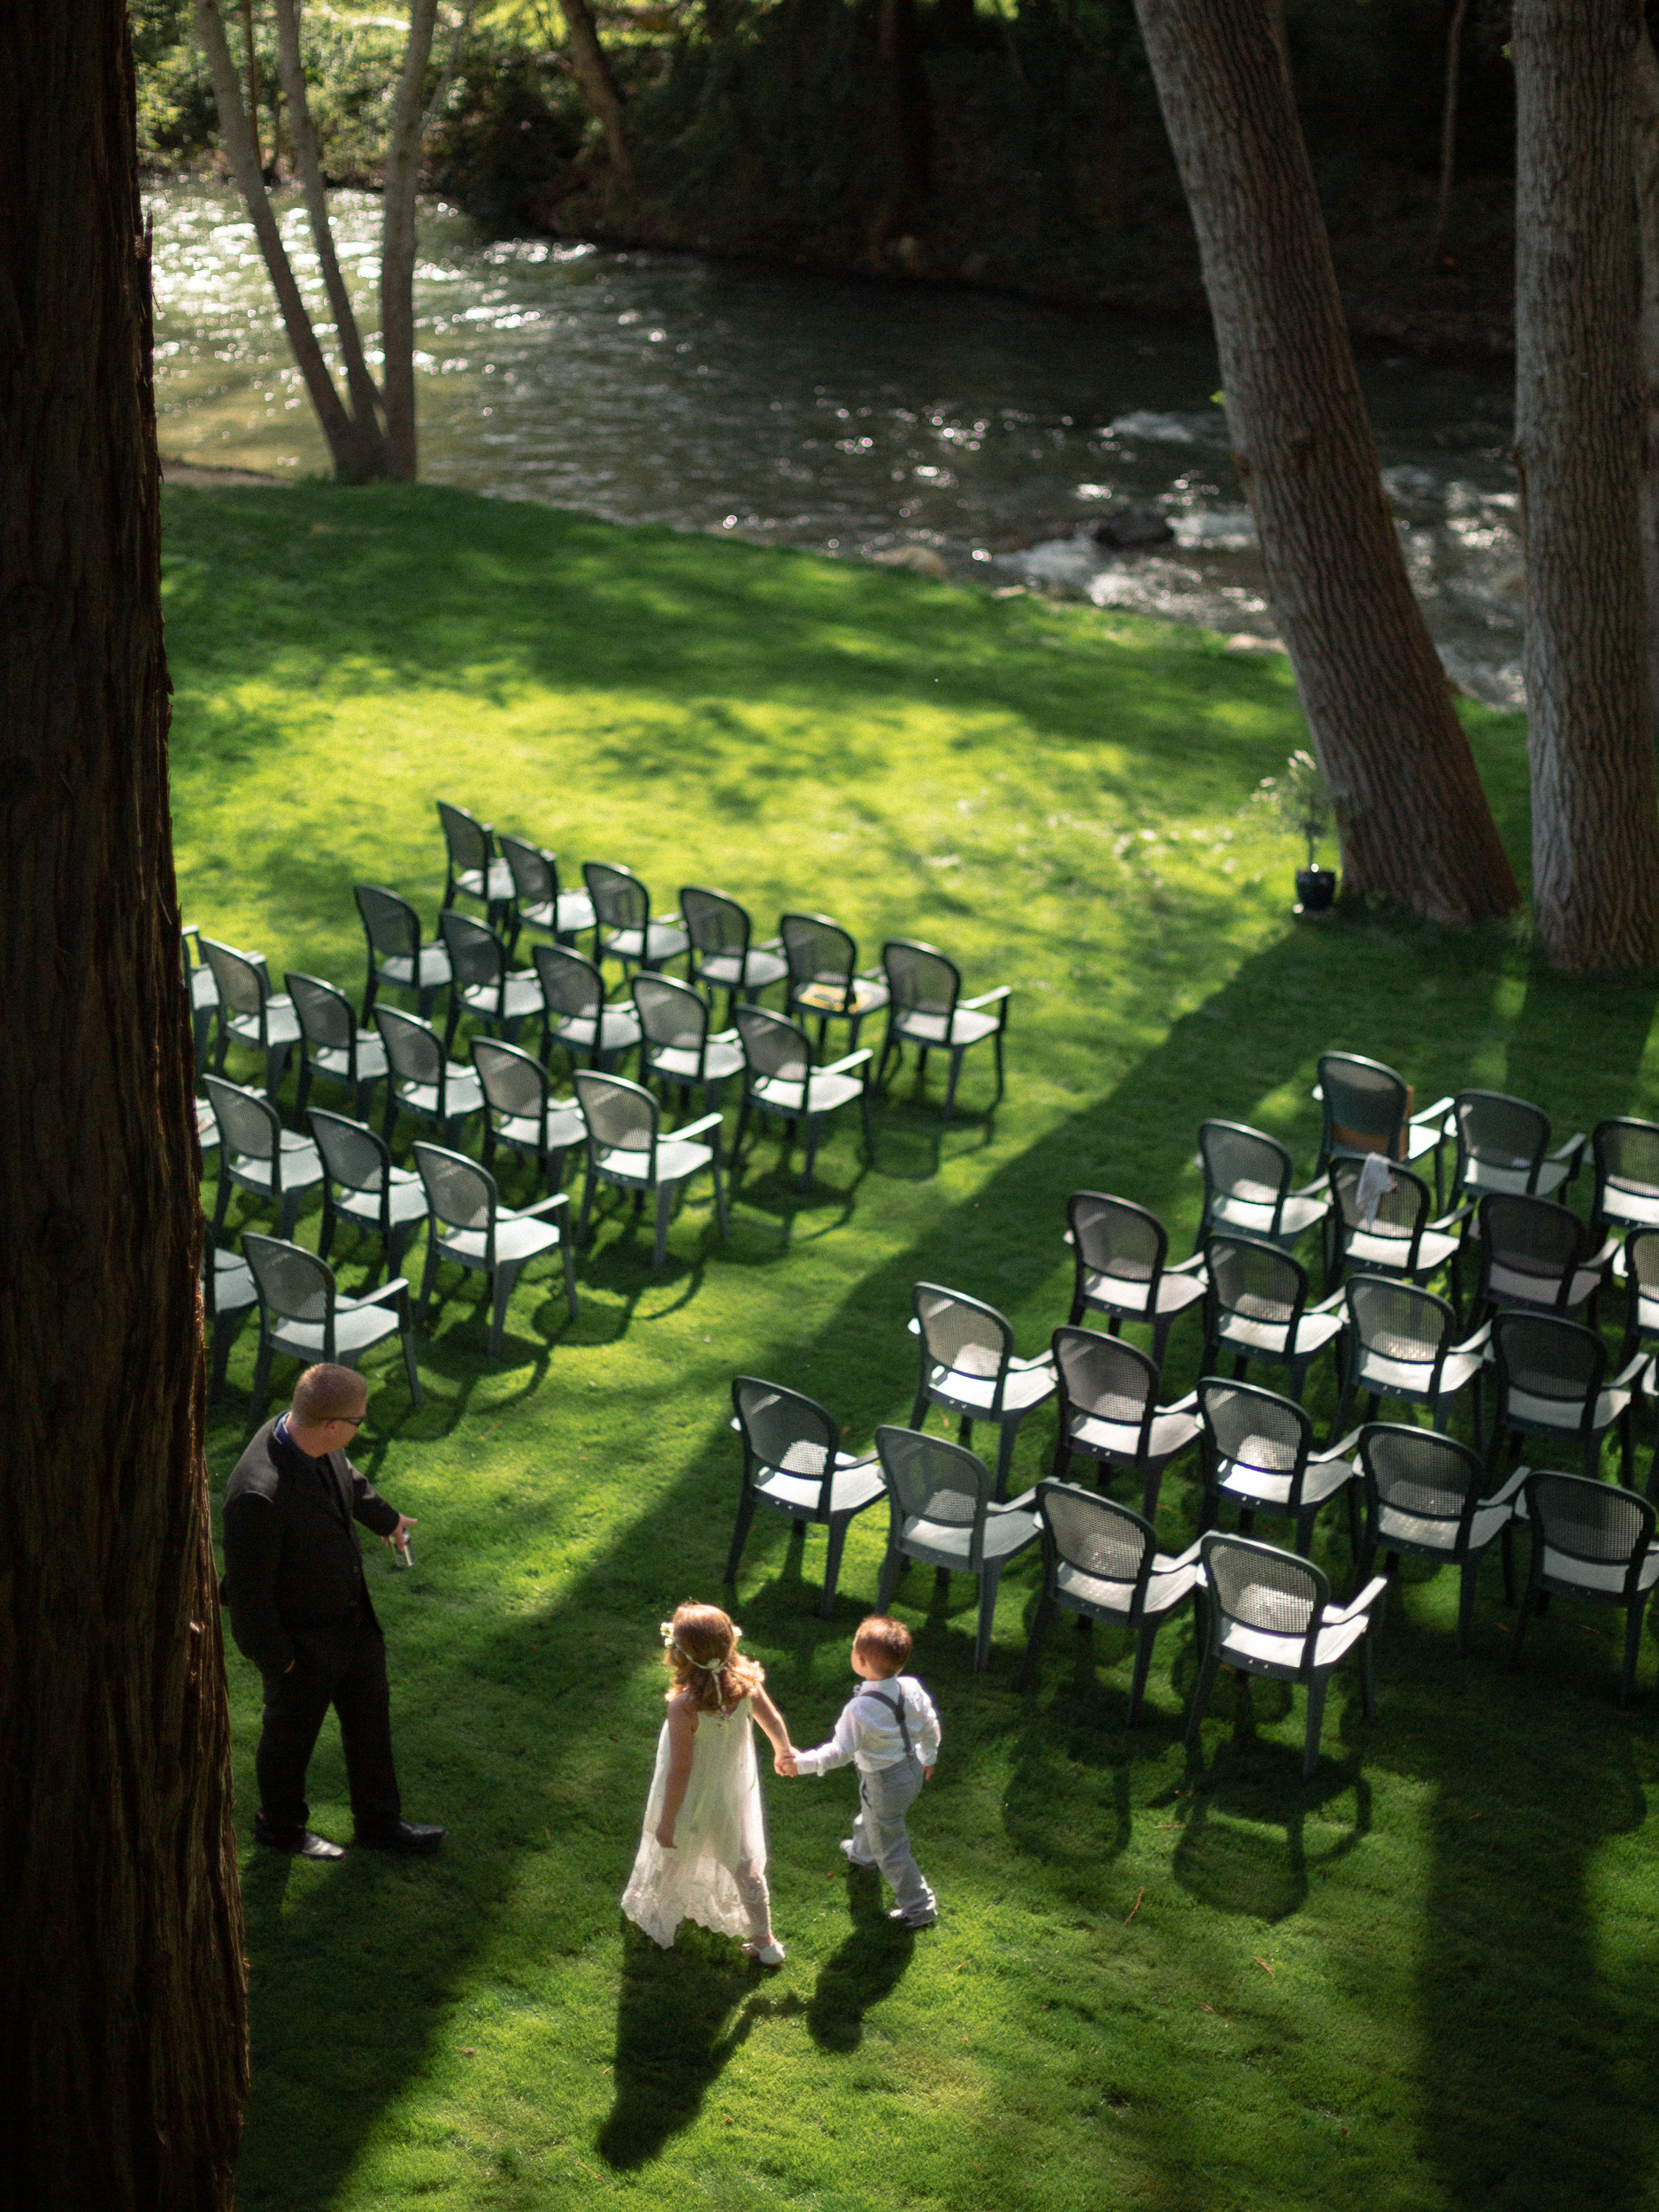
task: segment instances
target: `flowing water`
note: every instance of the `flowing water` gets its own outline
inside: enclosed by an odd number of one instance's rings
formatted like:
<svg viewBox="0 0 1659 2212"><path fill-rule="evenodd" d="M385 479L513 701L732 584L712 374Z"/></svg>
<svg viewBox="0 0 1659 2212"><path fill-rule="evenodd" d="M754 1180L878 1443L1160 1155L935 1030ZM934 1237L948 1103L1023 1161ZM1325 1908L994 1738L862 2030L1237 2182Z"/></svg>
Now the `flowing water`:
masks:
<svg viewBox="0 0 1659 2212"><path fill-rule="evenodd" d="M998 587L1018 582L1238 633L1275 634L1252 531L1227 451L1213 349L1199 337L1120 316L1057 311L995 296L828 280L658 253L616 252L541 240L488 242L454 211L430 202L423 209L416 294L423 476L493 495L549 502L622 522L656 522L855 556L929 561ZM1497 705L1520 703L1519 576L1506 379L1386 357L1363 365L1366 392L1413 580L1448 671L1467 690ZM296 474L324 469L326 456L285 340L250 225L227 188L170 185L154 188L158 405L163 452L182 460ZM365 194L332 196L342 259L368 328L375 324L380 202ZM1088 535L1107 501L1125 497L1166 516L1174 540L1143 551L1109 552ZM302 287L318 311L322 291L302 206L283 194L281 227Z"/></svg>

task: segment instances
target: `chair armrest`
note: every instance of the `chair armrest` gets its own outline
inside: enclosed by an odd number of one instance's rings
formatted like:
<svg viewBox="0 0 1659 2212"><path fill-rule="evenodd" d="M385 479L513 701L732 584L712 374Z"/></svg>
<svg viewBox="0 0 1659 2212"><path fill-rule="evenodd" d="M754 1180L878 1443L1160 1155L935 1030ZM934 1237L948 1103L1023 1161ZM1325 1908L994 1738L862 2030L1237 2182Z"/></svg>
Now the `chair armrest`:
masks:
<svg viewBox="0 0 1659 2212"><path fill-rule="evenodd" d="M776 953L782 951L782 938L775 934L773 937L759 942L750 949Z"/></svg>
<svg viewBox="0 0 1659 2212"><path fill-rule="evenodd" d="M336 1300L336 1309L364 1306L380 1303L406 1293L410 1287L407 1279L401 1276L392 1279L374 1291L351 1300Z"/></svg>
<svg viewBox="0 0 1659 2212"><path fill-rule="evenodd" d="M706 1041L710 1043L733 1043L738 1041L740 1033L734 1026L722 1032L710 1033Z"/></svg>
<svg viewBox="0 0 1659 2212"><path fill-rule="evenodd" d="M723 1117L718 1110L704 1115L696 1121L665 1133L667 1137L679 1140L692 1140L720 1125Z"/></svg>
<svg viewBox="0 0 1659 2212"><path fill-rule="evenodd" d="M871 1061L874 1056L872 1048L864 1048L833 1063L809 1072L822 1075L844 1074L855 1067Z"/></svg>
<svg viewBox="0 0 1659 2212"><path fill-rule="evenodd" d="M1617 1389L1628 1386L1640 1387L1641 1371L1652 1364L1652 1356L1645 1352L1638 1352L1621 1371L1609 1379L1607 1387Z"/></svg>
<svg viewBox="0 0 1659 2212"><path fill-rule="evenodd" d="M1571 1181L1576 1178L1582 1163L1582 1156L1587 1139L1584 1133L1576 1133L1548 1156L1554 1161L1570 1163L1567 1180Z"/></svg>
<svg viewBox="0 0 1659 2212"><path fill-rule="evenodd" d="M1294 1187L1286 1192L1286 1196L1309 1197L1323 1194L1329 1204L1329 1184L1326 1177L1321 1176L1314 1179L1306 1185Z"/></svg>
<svg viewBox="0 0 1659 2212"><path fill-rule="evenodd" d="M1037 1491L1034 1486L1017 1497L1002 1503L992 1502L987 1509L987 1515L1005 1515L1018 1511L1033 1515L1040 1518L1036 1507Z"/></svg>
<svg viewBox="0 0 1659 2212"><path fill-rule="evenodd" d="M1426 1225L1429 1230L1438 1233L1448 1233L1455 1225L1472 1218L1476 1209L1471 1202L1453 1209L1443 1216L1430 1221Z"/></svg>
<svg viewBox="0 0 1659 2212"><path fill-rule="evenodd" d="M741 1425L737 1416L733 1416L729 1420L727 1425L734 1432L741 1433Z"/></svg>
<svg viewBox="0 0 1659 2212"><path fill-rule="evenodd" d="M1325 1608L1320 1625L1338 1625L1347 1624L1367 1611L1388 1588L1388 1579L1385 1575L1374 1578L1350 1603L1340 1609Z"/></svg>
<svg viewBox="0 0 1659 2212"><path fill-rule="evenodd" d="M1323 1103L1324 1098L1323 1086L1317 1082L1310 1087L1310 1096L1314 1102Z"/></svg>
<svg viewBox="0 0 1659 2212"><path fill-rule="evenodd" d="M1489 1345L1493 1325L1489 1320L1467 1339L1449 1348L1452 1354L1471 1354L1479 1351L1484 1353Z"/></svg>
<svg viewBox="0 0 1659 2212"><path fill-rule="evenodd" d="M1167 1572L1197 1563L1200 1558L1202 1540L1197 1540L1179 1555L1171 1556L1154 1553L1153 1572Z"/></svg>
<svg viewBox="0 0 1659 2212"><path fill-rule="evenodd" d="M907 1324L908 1332L914 1336L919 1337L921 1333L921 1325L918 1318L913 1316Z"/></svg>
<svg viewBox="0 0 1659 2212"><path fill-rule="evenodd" d="M1346 1301L1346 1287L1344 1286L1315 1305L1304 1309L1304 1314L1326 1314L1333 1311Z"/></svg>
<svg viewBox="0 0 1659 2212"><path fill-rule="evenodd" d="M1310 1463L1322 1463L1348 1456L1357 1442L1362 1429L1356 1428L1339 1442L1327 1447L1325 1450L1310 1454Z"/></svg>
<svg viewBox="0 0 1659 2212"><path fill-rule="evenodd" d="M836 1453L833 1472L842 1472L876 1464L879 1455L871 1451L863 1455L842 1453Z"/></svg>
<svg viewBox="0 0 1659 2212"><path fill-rule="evenodd" d="M1207 1271L1207 1256L1202 1251L1194 1255L1186 1261L1165 1267L1164 1273L1177 1275L1202 1274Z"/></svg>
<svg viewBox="0 0 1659 2212"><path fill-rule="evenodd" d="M180 927L181 938L196 940L199 947L200 926L194 924L183 924Z"/></svg>
<svg viewBox="0 0 1659 2212"><path fill-rule="evenodd" d="M561 1210L568 1212L570 1201L568 1193L560 1192L525 1208L513 1210L518 1218L534 1218Z"/></svg>
<svg viewBox="0 0 1659 2212"><path fill-rule="evenodd" d="M1584 1265L1600 1271L1608 1269L1622 1248L1622 1240L1617 1235L1609 1235L1600 1250L1588 1257Z"/></svg>
<svg viewBox="0 0 1659 2212"><path fill-rule="evenodd" d="M1028 1358L1012 1357L1010 1362L1010 1372L1029 1372L1039 1370L1054 1371L1054 1357L1051 1350Z"/></svg>
<svg viewBox="0 0 1659 2212"><path fill-rule="evenodd" d="M652 923L661 926L684 926L682 918L678 910L672 910L649 918Z"/></svg>
<svg viewBox="0 0 1659 2212"><path fill-rule="evenodd" d="M1504 1504L1514 1504L1522 1487L1532 1471L1529 1466L1523 1464L1517 1468L1497 1491L1479 1501L1477 1509Z"/></svg>
<svg viewBox="0 0 1659 2212"><path fill-rule="evenodd" d="M1070 1247L1075 1249L1076 1240L1073 1232L1069 1228L1063 1233L1064 1241Z"/></svg>
<svg viewBox="0 0 1659 2212"><path fill-rule="evenodd" d="M964 1010L976 1010L995 1003L1007 1001L1011 995L1012 987L1002 986L974 997L964 999L958 1002Z"/></svg>
<svg viewBox="0 0 1659 2212"><path fill-rule="evenodd" d="M1451 1094L1447 1094L1428 1106L1413 1112L1409 1118L1408 1126L1417 1125L1448 1115L1454 1102ZM1443 1125L1440 1133L1443 1138L1448 1132Z"/></svg>
<svg viewBox="0 0 1659 2212"><path fill-rule="evenodd" d="M1198 1390L1195 1386L1179 1400L1158 1408L1157 1411L1165 1414L1189 1411L1197 1405L1199 1399Z"/></svg>

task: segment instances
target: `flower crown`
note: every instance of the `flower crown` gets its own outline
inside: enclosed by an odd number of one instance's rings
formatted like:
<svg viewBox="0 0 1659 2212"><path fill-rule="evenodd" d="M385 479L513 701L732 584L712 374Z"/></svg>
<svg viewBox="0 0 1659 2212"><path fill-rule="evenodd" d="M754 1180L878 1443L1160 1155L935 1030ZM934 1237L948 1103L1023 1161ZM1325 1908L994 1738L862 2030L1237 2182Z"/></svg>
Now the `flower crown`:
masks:
<svg viewBox="0 0 1659 2212"><path fill-rule="evenodd" d="M733 1623L732 1641L726 1657L711 1663L695 1660L679 1645L674 1636L674 1624L672 1619L658 1624L663 1644L689 1668L700 1669L715 1676L722 1675L743 1633L741 1627Z"/></svg>

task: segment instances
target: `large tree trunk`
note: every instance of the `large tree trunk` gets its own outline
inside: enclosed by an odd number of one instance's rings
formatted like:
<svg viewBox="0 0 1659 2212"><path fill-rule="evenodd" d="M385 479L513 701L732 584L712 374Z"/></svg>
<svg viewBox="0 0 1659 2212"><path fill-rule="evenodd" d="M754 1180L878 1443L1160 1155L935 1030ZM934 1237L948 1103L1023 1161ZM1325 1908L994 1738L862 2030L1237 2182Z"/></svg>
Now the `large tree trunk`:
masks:
<svg viewBox="0 0 1659 2212"><path fill-rule="evenodd" d="M1659 840L1640 531L1640 419L1630 88L1639 19L1633 0L1516 0L1512 30L1517 126L1516 446L1526 574L1525 670L1532 810L1533 906L1539 933L1553 962L1570 968L1623 967L1659 963Z"/></svg>
<svg viewBox="0 0 1659 2212"><path fill-rule="evenodd" d="M624 126L622 96L602 45L588 0L560 0L567 33L567 47L572 73L589 111L600 125L614 171L626 187L634 182L633 155Z"/></svg>
<svg viewBox="0 0 1659 2212"><path fill-rule="evenodd" d="M1427 629L1411 592L1384 492L1271 0L1136 0L1137 14L1197 235L1222 365L1228 424L1303 709L1336 803L1347 891L1381 895L1437 919L1458 923L1508 913L1517 902L1517 888Z"/></svg>
<svg viewBox="0 0 1659 2212"><path fill-rule="evenodd" d="M374 475L386 474L387 460L377 412L381 400L368 368L355 314L339 264L319 162L301 51L298 0L276 0L280 81L288 100L296 169L303 188L325 288L339 338L352 411L360 440L372 454Z"/></svg>
<svg viewBox="0 0 1659 2212"><path fill-rule="evenodd" d="M20 2212L209 2212L229 2205L247 2065L242 1940L231 1819L229 1740L203 1445L204 1362L196 1284L200 1227L188 1014L181 983L167 786L168 687L160 607L157 465L150 375L148 259L137 183L134 90L124 0L58 0L0 13L0 717L7 885L0 912L0 1371L7 1378L0 1575L0 2202Z"/></svg>
<svg viewBox="0 0 1659 2212"><path fill-rule="evenodd" d="M423 119L425 114L424 84L435 25L437 0L412 0L409 38L394 104L385 169L381 276L382 387L386 420L386 442L390 474L398 480L414 481L418 465L414 349L413 279L416 242L416 207Z"/></svg>
<svg viewBox="0 0 1659 2212"><path fill-rule="evenodd" d="M1659 738L1659 57L1645 27L1633 42L1633 147L1640 255L1640 365L1641 382L1641 465L1640 523L1644 576L1650 708Z"/></svg>
<svg viewBox="0 0 1659 2212"><path fill-rule="evenodd" d="M207 58L219 120L222 143L253 226L276 296L288 340L326 441L336 473L348 481L363 481L380 472L376 461L377 430L372 414L365 426L355 420L340 400L286 253L265 189L252 129L244 108L218 0L195 0L196 27Z"/></svg>

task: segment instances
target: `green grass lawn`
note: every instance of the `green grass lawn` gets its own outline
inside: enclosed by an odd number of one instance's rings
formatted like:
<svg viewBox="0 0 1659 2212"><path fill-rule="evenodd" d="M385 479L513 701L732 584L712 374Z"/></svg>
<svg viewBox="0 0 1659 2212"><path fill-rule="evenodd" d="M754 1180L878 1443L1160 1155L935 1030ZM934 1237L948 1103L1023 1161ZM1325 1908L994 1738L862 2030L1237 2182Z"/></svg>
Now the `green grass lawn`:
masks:
<svg viewBox="0 0 1659 2212"><path fill-rule="evenodd" d="M1316 1055L1348 1046L1401 1066L1423 1100L1473 1081L1539 1098L1563 1133L1659 1102L1652 979L1583 982L1548 975L1512 931L1450 935L1379 913L1300 927L1286 914L1295 851L1240 808L1302 735L1287 668L1189 629L438 491L314 488L168 495L166 580L179 864L187 918L271 961L361 985L353 880L395 884L430 913L443 882L434 798L446 796L559 850L632 864L664 908L686 880L729 888L767 931L790 904L836 913L874 959L885 933L924 935L956 954L972 990L1013 984L1009 1097L993 1119L973 1058L949 1129L907 1070L879 1116L875 1167L840 1133L803 1200L775 1139L757 1143L738 1179L728 1243L695 1192L653 1277L648 1231L612 1209L580 1263L581 1319L568 1325L556 1263L519 1286L502 1361L487 1363L480 1280L451 1277L422 1354L423 1411L385 1354L360 1457L389 1499L420 1518L414 1573L369 1565L390 1647L399 1759L411 1816L451 1824L438 1862L310 1867L247 1848L255 2075L241 2178L245 2208L641 2206L1047 2212L1124 2198L1173 2208L1632 2206L1650 2201L1659 1889L1644 1794L1655 1770L1652 1650L1631 1716L1614 1710L1618 1620L1558 1605L1509 1678L1495 1559L1465 1664L1452 1658L1455 1586L1406 1566L1381 1628L1377 1726L1364 1729L1351 1673L1333 1686L1317 1778L1300 1784L1301 1699L1221 1687L1193 1763L1180 1739L1195 1663L1190 1618L1161 1637L1144 1721L1128 1732L1122 1644L1056 1628L1035 1694L1012 1687L1037 1579L1032 1555L1005 1579L991 1671L971 1677L973 1590L913 1574L900 1602L944 1719L945 1753L912 1824L942 1919L920 1939L895 1932L833 1848L850 1815L851 1777L767 1786L776 1920L791 1957L771 1978L698 1931L659 1955L618 1916L663 1709L657 1624L682 1597L718 1598L737 1489L729 1379L758 1372L822 1397L860 1446L911 1399L910 1285L930 1278L997 1303L1033 1353L1067 1311L1064 1200L1077 1187L1115 1189L1158 1209L1184 1250L1197 1207L1195 1125L1216 1112L1278 1131L1311 1169ZM847 1691L849 1631L872 1601L884 1530L874 1513L854 1528L833 1625L815 1617L823 1539L757 1526L736 1609L799 1742L820 1740ZM1513 717L1464 712L1517 867L1526 845L1524 730ZM217 1488L240 1450L252 1361L246 1331L209 1442ZM241 1830L251 1820L257 1684L232 1653ZM350 1832L333 1724L312 1770L316 1824ZM1190 1540L1194 1486L1173 1477L1160 1517L1169 1548ZM1016 1476L1036 1480L1053 1441L1046 1414L1021 1434ZM1197 1330L1173 1337L1167 1395L1192 1380ZM1346 1545L1317 1547L1346 1591Z"/></svg>

